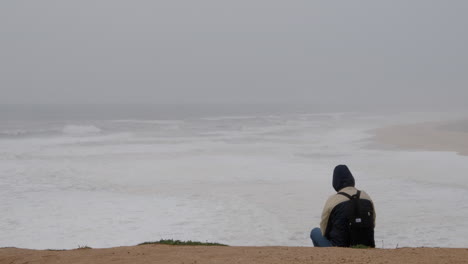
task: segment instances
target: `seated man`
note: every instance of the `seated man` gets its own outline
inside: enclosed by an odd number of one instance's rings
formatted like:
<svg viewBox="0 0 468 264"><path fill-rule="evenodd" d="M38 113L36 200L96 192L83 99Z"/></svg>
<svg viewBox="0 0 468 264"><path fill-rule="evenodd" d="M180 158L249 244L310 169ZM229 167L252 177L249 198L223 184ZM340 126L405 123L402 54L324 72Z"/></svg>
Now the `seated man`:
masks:
<svg viewBox="0 0 468 264"><path fill-rule="evenodd" d="M375 217L374 205L368 194L355 188L355 179L346 165L339 165L335 167L333 175L333 186L337 193L329 198L324 207L320 224L320 228L314 228L311 232L310 236L315 247L329 247L333 246L342 247L349 247L355 245L363 245L371 247L375 247L374 237Z"/></svg>

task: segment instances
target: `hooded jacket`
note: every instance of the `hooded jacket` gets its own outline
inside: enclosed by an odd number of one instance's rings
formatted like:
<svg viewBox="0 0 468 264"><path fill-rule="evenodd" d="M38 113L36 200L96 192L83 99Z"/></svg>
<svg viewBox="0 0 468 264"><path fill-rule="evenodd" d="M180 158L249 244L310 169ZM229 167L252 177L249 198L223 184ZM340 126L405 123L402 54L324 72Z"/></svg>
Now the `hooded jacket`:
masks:
<svg viewBox="0 0 468 264"><path fill-rule="evenodd" d="M350 200L343 195L338 194L338 192L343 192L352 195L356 194L358 190L355 187L355 181L353 176L346 165L338 165L335 169L333 175L333 186L337 193L337 194L331 196L326 202L322 214L320 226L323 235L335 246L344 247L350 247L347 217L347 209L350 204ZM374 227L375 225L375 209L372 201L369 195L365 192L361 190L360 198L368 201L366 205L372 208L374 212L373 216L374 218Z"/></svg>

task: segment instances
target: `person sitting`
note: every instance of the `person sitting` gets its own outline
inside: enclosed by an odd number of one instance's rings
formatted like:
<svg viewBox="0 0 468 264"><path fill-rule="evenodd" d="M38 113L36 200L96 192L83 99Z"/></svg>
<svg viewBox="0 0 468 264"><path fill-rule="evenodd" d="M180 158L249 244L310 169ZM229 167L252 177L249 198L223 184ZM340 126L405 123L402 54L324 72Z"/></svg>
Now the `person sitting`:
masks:
<svg viewBox="0 0 468 264"><path fill-rule="evenodd" d="M358 245L362 245L375 248L374 233L376 215L373 202L368 194L355 188L355 180L349 169L346 165L339 165L335 167L333 174L333 180L332 184L337 193L333 195L326 201L322 214L320 228L316 228L312 229L310 236L315 247L348 247Z"/></svg>

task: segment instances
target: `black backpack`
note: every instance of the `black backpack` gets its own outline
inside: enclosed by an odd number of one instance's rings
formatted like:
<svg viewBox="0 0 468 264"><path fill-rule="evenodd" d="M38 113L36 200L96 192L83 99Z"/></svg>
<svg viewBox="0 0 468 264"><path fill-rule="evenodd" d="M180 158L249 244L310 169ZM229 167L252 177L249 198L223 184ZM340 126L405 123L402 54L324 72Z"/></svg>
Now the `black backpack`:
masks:
<svg viewBox="0 0 468 264"><path fill-rule="evenodd" d="M350 205L347 212L348 216L348 225L350 246L364 245L370 247L375 247L374 234L374 209L372 204L373 203L366 199L360 199L361 190L356 193L356 194L352 196L348 194L343 192L339 192L338 194L345 196L350 199Z"/></svg>

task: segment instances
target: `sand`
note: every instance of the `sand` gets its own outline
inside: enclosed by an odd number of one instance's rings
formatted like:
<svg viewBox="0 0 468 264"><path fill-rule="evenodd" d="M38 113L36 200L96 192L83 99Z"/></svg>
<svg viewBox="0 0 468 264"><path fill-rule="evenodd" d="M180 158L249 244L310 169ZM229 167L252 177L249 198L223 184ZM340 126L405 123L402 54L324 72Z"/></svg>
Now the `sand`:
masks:
<svg viewBox="0 0 468 264"><path fill-rule="evenodd" d="M460 120L462 121L442 122L431 122L415 124L394 126L381 128L372 131L375 141L382 145L410 150L435 151L446 151L455 152L461 155L468 156L468 120Z"/></svg>
<svg viewBox="0 0 468 264"><path fill-rule="evenodd" d="M94 263L98 264L115 263L163 263L168 264L175 263L179 264L200 263L266 263L270 264L279 263L390 263L468 263L468 249L428 248L376 249L317 248L309 247L232 247L188 246L150 245L123 247L101 249L81 249L61 251L43 250L34 250L11 248L0 248L0 264L7 263L61 263L65 264L78 263Z"/></svg>

